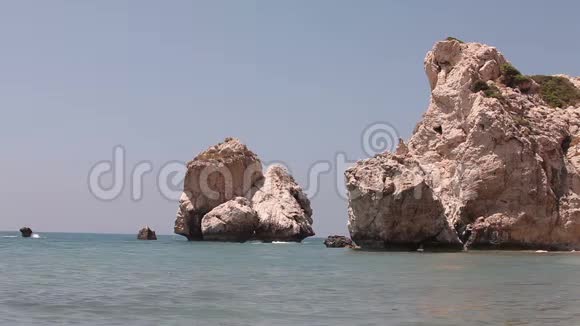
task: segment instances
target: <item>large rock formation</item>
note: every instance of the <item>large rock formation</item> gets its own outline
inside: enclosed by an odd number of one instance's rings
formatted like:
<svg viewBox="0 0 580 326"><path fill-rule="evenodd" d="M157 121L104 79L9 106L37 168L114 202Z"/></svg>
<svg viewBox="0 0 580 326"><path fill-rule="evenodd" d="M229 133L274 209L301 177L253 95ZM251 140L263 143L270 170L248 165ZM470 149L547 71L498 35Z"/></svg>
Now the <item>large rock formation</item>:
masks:
<svg viewBox="0 0 580 326"><path fill-rule="evenodd" d="M224 142L214 146L203 152L188 163L188 169L184 183L184 191L181 198L175 225L175 233L185 236L190 240L232 241L241 242L251 239L267 241L299 241L315 234L312 230L312 210L308 199L302 190L284 168L277 166L270 167L264 176L260 159L237 139L227 138Z"/></svg>
<svg viewBox="0 0 580 326"><path fill-rule="evenodd" d="M175 225L175 233L185 236L190 240L202 240L203 236L201 226L202 218L215 207L238 196L245 196L257 181L263 178L261 162L257 156L238 140L233 138L227 138L224 142L214 146L201 153L188 163L184 184L184 191L181 197Z"/></svg>
<svg viewBox="0 0 580 326"><path fill-rule="evenodd" d="M524 76L511 66L498 50L487 45L450 40L437 43L425 58L425 68L432 91L429 108L407 144L400 143L396 153L385 153L359 162L345 173L349 198L349 229L353 240L364 248L396 249L401 248L415 249L424 246L453 248L544 249L561 250L580 249L580 89L580 79L566 76Z"/></svg>

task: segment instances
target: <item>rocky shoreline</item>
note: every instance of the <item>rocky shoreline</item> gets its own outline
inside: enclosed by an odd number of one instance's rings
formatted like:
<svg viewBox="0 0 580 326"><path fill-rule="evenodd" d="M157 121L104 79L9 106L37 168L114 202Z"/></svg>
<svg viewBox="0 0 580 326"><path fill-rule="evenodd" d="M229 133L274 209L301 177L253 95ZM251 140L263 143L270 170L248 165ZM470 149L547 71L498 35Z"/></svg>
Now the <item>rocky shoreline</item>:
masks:
<svg viewBox="0 0 580 326"><path fill-rule="evenodd" d="M402 139L394 153L384 153L358 162L345 172L348 195L348 228L352 240L337 236L328 238L324 243L329 247L347 247L371 250L422 251L499 250L548 250L567 251L580 249L580 79L567 76L524 76L494 47L451 39L436 43L425 59L425 68L431 88L429 108L406 144ZM224 142L207 149L188 163L188 170L175 224L175 232L192 241L300 241L313 235L311 202L284 168L275 165L263 173L260 159L237 139L227 138Z"/></svg>
<svg viewBox="0 0 580 326"><path fill-rule="evenodd" d="M525 76L512 66L496 48L477 43L464 43L454 38L436 43L425 59L425 68L431 88L431 98L428 110L407 143L401 141L395 153L384 153L359 162L345 172L349 201L349 231L355 243L365 249L402 250L430 249L458 250L481 249L554 250L567 251L580 249L580 79L567 76Z"/></svg>
<svg viewBox="0 0 580 326"><path fill-rule="evenodd" d="M344 172L348 196L348 227L350 238L334 235L323 241L327 248L352 248L366 250L409 251L519 250L571 252L580 249L580 78L563 75L547 76L522 74L495 48L481 43L466 43L453 38L436 43L423 62L431 91L429 106L407 142L400 140L396 151L383 153L360 161ZM193 241L251 242L299 242L314 235L311 203L306 194L286 169L278 165L271 166L264 172L260 158L238 139L226 138L223 142L209 148L189 162L174 226L174 233ZM158 240L155 231L145 226L137 235L138 240ZM21 237L35 237L28 226L20 229Z"/></svg>

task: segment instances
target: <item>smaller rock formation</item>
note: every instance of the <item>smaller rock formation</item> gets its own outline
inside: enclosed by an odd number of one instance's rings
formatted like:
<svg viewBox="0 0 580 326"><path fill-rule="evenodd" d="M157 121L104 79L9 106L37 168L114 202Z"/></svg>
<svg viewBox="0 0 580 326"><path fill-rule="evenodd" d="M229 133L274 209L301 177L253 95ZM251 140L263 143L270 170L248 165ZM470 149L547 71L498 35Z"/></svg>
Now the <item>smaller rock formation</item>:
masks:
<svg viewBox="0 0 580 326"><path fill-rule="evenodd" d="M313 222L310 202L300 186L296 183L293 177L282 166L272 165L266 172L263 181L258 184L258 188L252 198L253 207L256 211L259 218L259 225L256 231L256 238L265 241L292 241L299 242L306 238L315 234L311 226Z"/></svg>
<svg viewBox="0 0 580 326"><path fill-rule="evenodd" d="M184 182L184 190L180 200L174 230L176 234L182 235L191 241L222 241L243 242L249 240L258 240L266 242L281 241L290 241L301 242L304 238L315 235L312 229L312 210L307 196L286 169L277 165L269 167L266 173L262 173L262 164L258 156L236 138L226 138L224 142L211 147L198 155L189 163Z"/></svg>
<svg viewBox="0 0 580 326"><path fill-rule="evenodd" d="M355 247L351 239L344 236L334 235L330 235L324 242L325 246L328 248L353 248Z"/></svg>
<svg viewBox="0 0 580 326"><path fill-rule="evenodd" d="M32 236L33 232L30 227L22 227L19 231L21 232L21 236L25 238L28 238Z"/></svg>
<svg viewBox="0 0 580 326"><path fill-rule="evenodd" d="M236 197L236 198L218 206L205 215L202 220L201 227L204 240L213 241L239 242L243 242L251 239L259 222L258 216L252 207L250 201L243 197Z"/></svg>
<svg viewBox="0 0 580 326"><path fill-rule="evenodd" d="M147 226L146 226L139 231L137 238L139 240L157 240L156 233Z"/></svg>

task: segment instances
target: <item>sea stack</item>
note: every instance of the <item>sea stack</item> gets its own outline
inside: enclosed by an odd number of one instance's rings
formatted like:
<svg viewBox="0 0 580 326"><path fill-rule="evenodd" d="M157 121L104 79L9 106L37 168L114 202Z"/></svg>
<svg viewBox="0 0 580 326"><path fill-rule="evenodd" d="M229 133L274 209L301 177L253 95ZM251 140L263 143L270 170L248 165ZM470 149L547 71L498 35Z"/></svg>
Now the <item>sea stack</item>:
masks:
<svg viewBox="0 0 580 326"><path fill-rule="evenodd" d="M33 232L31 228L27 227L22 227L19 231L21 232L21 236L25 238L28 238L32 236Z"/></svg>
<svg viewBox="0 0 580 326"><path fill-rule="evenodd" d="M184 183L184 191L181 197L174 229L175 233L185 236L189 241L227 241L242 242L248 240L275 241L301 241L305 238L314 235L312 228L312 210L307 196L286 169L276 165L269 167L265 174L262 171L262 164L258 156L236 138L226 138L224 142L218 144L197 155L187 166L187 171Z"/></svg>
<svg viewBox="0 0 580 326"><path fill-rule="evenodd" d="M416 250L421 247L425 249L522 249L567 250L580 249L580 79L563 75L551 76L527 76L520 73L495 47L450 39L436 43L425 59L425 68L431 89L430 106L407 143L401 142L395 153L384 153L358 162L345 172L349 201L349 231L354 242L363 248Z"/></svg>
<svg viewBox="0 0 580 326"><path fill-rule="evenodd" d="M156 234L153 230L148 227L150 226L146 226L139 231L137 238L139 240L157 240Z"/></svg>

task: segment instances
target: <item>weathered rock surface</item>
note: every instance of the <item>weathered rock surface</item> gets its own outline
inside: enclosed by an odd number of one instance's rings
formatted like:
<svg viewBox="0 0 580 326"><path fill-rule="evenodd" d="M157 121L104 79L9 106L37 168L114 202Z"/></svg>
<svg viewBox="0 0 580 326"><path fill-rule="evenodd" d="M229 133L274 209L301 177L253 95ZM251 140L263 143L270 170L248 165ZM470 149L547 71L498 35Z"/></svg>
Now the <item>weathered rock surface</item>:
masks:
<svg viewBox="0 0 580 326"><path fill-rule="evenodd" d="M277 166L270 167L264 176L260 159L237 139L227 138L224 142L212 147L199 155L189 163L175 225L175 233L184 236L191 240L230 241L245 241L251 239L266 241L300 241L306 237L314 235L311 225L313 223L310 202L299 186L284 168Z"/></svg>
<svg viewBox="0 0 580 326"><path fill-rule="evenodd" d="M146 226L139 231L137 238L139 240L157 240L156 233L147 226Z"/></svg>
<svg viewBox="0 0 580 326"><path fill-rule="evenodd" d="M330 235L332 236L328 236L324 243L327 248L355 248L354 244L351 239L344 236L336 235Z"/></svg>
<svg viewBox="0 0 580 326"><path fill-rule="evenodd" d="M31 228L27 227L22 227L19 231L21 232L21 236L27 238L32 236L33 232Z"/></svg>
<svg viewBox="0 0 580 326"><path fill-rule="evenodd" d="M309 200L301 188L289 174L287 170L280 166L274 165L268 169L263 180L259 182L252 198L252 204L259 218L259 224L256 230L256 238L265 241L302 241L304 238L315 235L312 229L312 211Z"/></svg>
<svg viewBox="0 0 580 326"><path fill-rule="evenodd" d="M346 173L350 202L349 209L349 214L352 218L349 229L352 238L361 248L376 249L400 249L405 248L414 249L427 245L443 246L461 248L461 243L446 219L443 206L434 196L433 192L426 182L424 173L418 163L410 159L405 160L393 155L387 154L359 162L353 169L349 169Z"/></svg>
<svg viewBox="0 0 580 326"><path fill-rule="evenodd" d="M258 225L259 221L257 214L252 208L249 200L243 197L238 197L218 206L204 216L202 220L202 232L204 240L215 241L220 241L243 242L249 240L254 236L254 232Z"/></svg>
<svg viewBox="0 0 580 326"><path fill-rule="evenodd" d="M203 240L201 224L204 215L219 205L238 196L245 196L254 184L263 177L262 172L262 166L259 158L237 139L227 138L224 142L214 146L196 156L187 166L187 171L184 182L184 191L181 197L175 225L175 233L185 236L190 240Z"/></svg>
<svg viewBox="0 0 580 326"><path fill-rule="evenodd" d="M349 229L353 240L363 248L395 249L400 248L415 249L417 245L452 248L537 249L561 250L580 249L580 109L579 105L562 108L550 107L539 94L538 85L529 80L514 89L503 85L501 66L508 62L497 49L483 44L443 41L436 44L425 60L425 67L431 88L431 100L427 111L407 144L401 143L395 154L385 153L359 162L345 173L349 199ZM497 88L499 95L473 90L474 84L481 81ZM561 75L579 88L579 79Z"/></svg>

